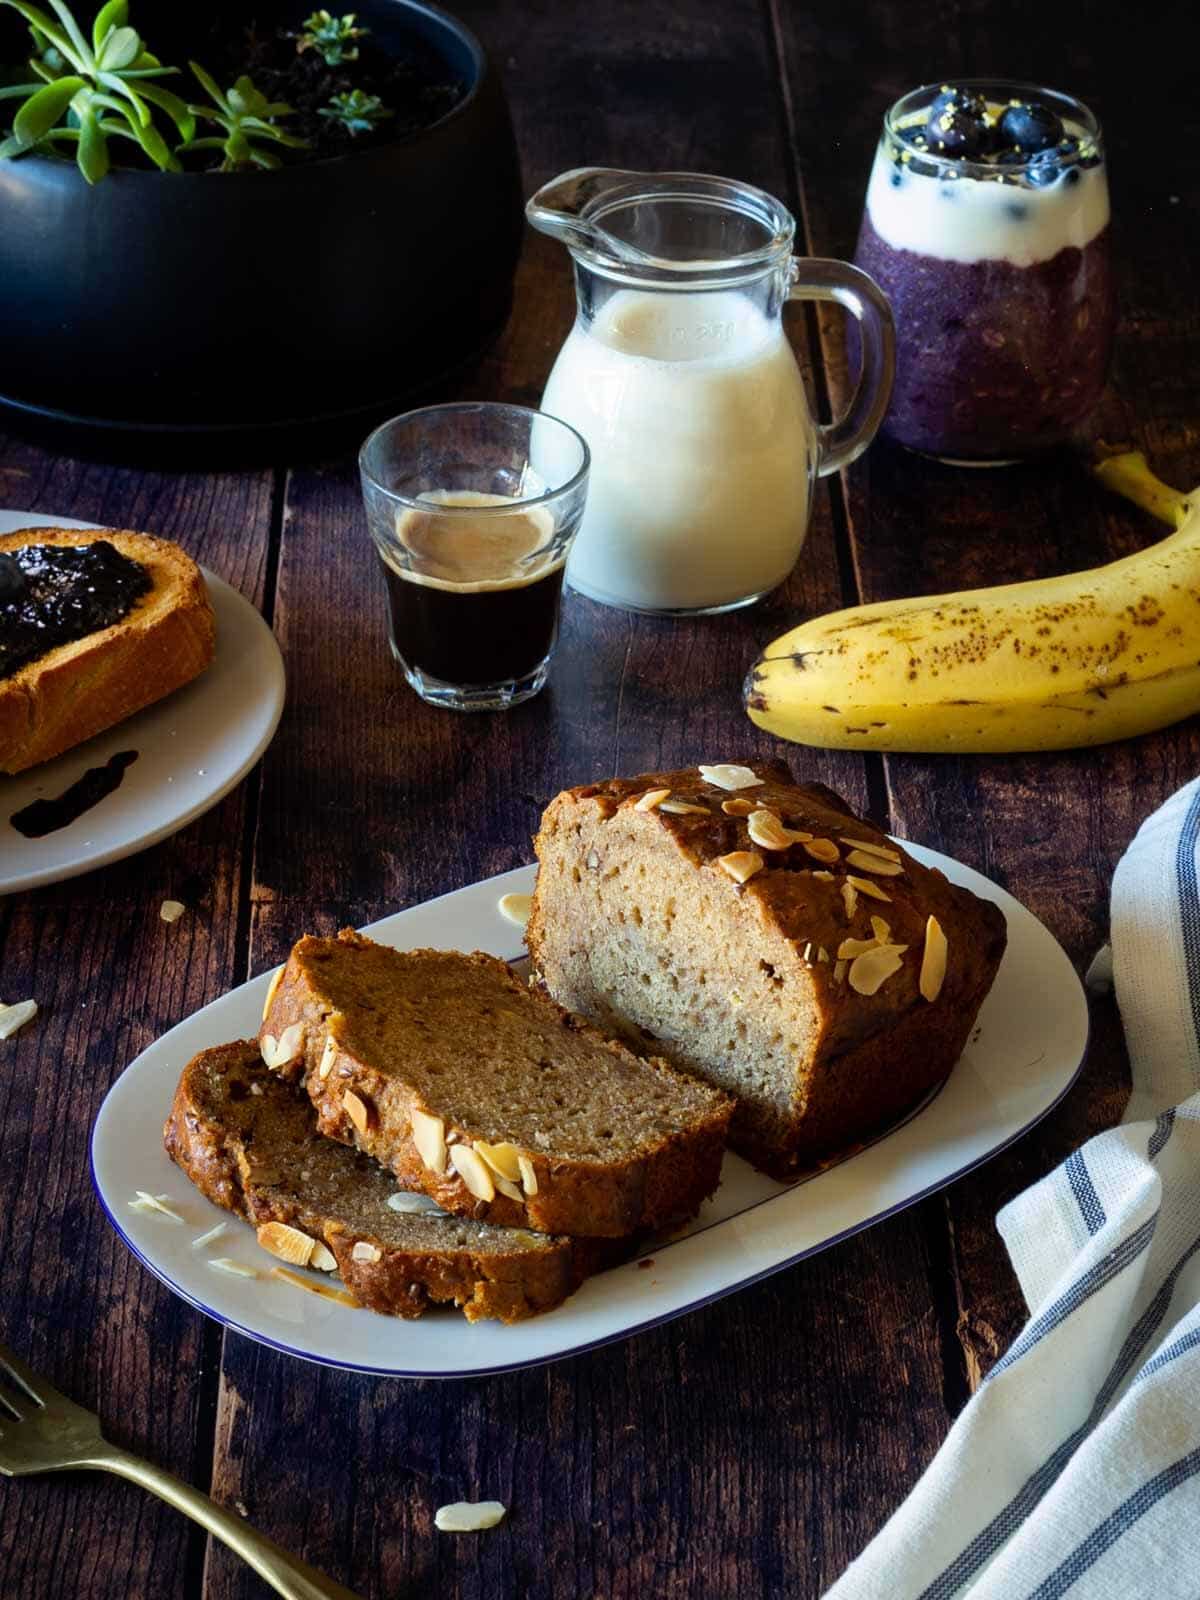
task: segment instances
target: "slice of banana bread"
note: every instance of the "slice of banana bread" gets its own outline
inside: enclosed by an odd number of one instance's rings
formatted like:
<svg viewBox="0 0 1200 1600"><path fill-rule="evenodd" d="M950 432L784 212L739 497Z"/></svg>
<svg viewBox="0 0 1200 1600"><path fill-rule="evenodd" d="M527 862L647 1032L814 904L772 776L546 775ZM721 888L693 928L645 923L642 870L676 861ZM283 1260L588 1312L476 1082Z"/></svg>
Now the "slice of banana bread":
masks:
<svg viewBox="0 0 1200 1600"><path fill-rule="evenodd" d="M502 961L481 953L394 950L346 929L336 938L301 938L268 997L259 1041L265 1063L290 1078L301 1078L316 1107L321 1133L356 1146L392 1169L402 1186L427 1192L446 1210L491 1222L580 1237L618 1237L673 1225L694 1214L717 1185L732 1105L730 1098L657 1060L641 1058L520 981Z"/></svg>
<svg viewBox="0 0 1200 1600"><path fill-rule="evenodd" d="M432 1304L455 1303L470 1322L488 1317L511 1323L555 1307L576 1289L585 1275L630 1254L632 1241L577 1241L445 1216L400 1214L387 1205L397 1187L388 1173L367 1157L319 1135L309 1098L263 1066L257 1041L250 1040L205 1050L185 1067L164 1134L166 1151L210 1201L256 1224L284 1224L329 1247L344 1282L361 1304L376 1311L406 1318L417 1318Z"/></svg>
<svg viewBox="0 0 1200 1600"><path fill-rule="evenodd" d="M999 909L916 862L823 785L796 786L786 768L771 763L693 768L589 785L561 793L547 808L535 844L540 866L527 937L536 973L558 1002L738 1096L730 1145L781 1179L896 1119L949 1073L965 1044L1006 948L1005 920Z"/></svg>

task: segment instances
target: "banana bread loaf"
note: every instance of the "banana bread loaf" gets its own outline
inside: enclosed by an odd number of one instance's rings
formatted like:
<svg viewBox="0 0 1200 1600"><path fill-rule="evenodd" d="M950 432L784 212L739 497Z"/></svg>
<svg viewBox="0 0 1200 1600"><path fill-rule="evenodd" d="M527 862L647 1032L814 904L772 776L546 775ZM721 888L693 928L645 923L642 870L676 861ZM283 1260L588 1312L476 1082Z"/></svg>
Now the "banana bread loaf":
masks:
<svg viewBox="0 0 1200 1600"><path fill-rule="evenodd" d="M266 1063L290 1078L300 1078L317 1107L321 1133L357 1146L391 1169L403 1186L430 1194L445 1210L491 1222L580 1237L619 1237L670 1226L694 1214L717 1185L732 1103L727 1096L655 1059L642 1059L520 981L503 962L484 954L421 950L401 952L348 930L333 938L301 938L267 999L259 1043Z"/></svg>
<svg viewBox="0 0 1200 1600"><path fill-rule="evenodd" d="M546 810L535 844L540 868L527 937L536 975L559 1003L737 1096L730 1145L777 1177L786 1178L821 1155L846 1146L895 1119L950 1073L969 1036L1005 949L1006 929L1001 911L917 862L822 785L796 786L785 767L758 764L693 768L589 785L561 793Z"/></svg>
<svg viewBox="0 0 1200 1600"><path fill-rule="evenodd" d="M261 1227L279 1223L329 1247L343 1281L362 1306L406 1318L417 1318L432 1304L455 1303L470 1322L489 1317L510 1323L555 1307L577 1288L584 1276L629 1254L633 1241L580 1241L488 1225L457 1217L398 1213L387 1205L397 1186L387 1173L370 1159L317 1133L312 1105L300 1088L269 1072L262 1061L256 1040L207 1049L192 1060L183 1072L163 1138L168 1153L210 1201Z"/></svg>

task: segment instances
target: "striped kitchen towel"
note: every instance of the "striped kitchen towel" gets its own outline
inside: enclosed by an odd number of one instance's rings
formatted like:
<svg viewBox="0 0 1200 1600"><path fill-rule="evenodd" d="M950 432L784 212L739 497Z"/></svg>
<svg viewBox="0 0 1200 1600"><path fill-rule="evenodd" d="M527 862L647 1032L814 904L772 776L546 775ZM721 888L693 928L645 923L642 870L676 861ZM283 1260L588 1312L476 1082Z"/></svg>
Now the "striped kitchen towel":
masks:
<svg viewBox="0 0 1200 1600"><path fill-rule="evenodd" d="M1131 1059L1133 1090L1122 1125L1092 1139L1055 1171L1003 1209L996 1220L1033 1315L1019 1336L992 1369L908 1499L831 1590L826 1600L1172 1600L1199 1600L1200 1583L1200 779L1182 789L1143 825L1114 875L1111 914L1113 974Z"/></svg>

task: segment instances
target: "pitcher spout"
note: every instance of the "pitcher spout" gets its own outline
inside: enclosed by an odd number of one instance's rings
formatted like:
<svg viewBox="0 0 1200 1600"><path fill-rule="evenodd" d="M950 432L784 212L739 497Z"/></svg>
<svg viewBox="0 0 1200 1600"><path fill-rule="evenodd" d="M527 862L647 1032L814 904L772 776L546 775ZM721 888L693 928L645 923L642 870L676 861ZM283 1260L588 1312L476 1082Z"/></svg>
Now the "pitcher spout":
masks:
<svg viewBox="0 0 1200 1600"><path fill-rule="evenodd" d="M642 176L634 171L599 167L582 167L567 171L541 187L526 204L526 216L533 227L574 249L593 250L611 246L613 242L602 229L583 214L601 196Z"/></svg>

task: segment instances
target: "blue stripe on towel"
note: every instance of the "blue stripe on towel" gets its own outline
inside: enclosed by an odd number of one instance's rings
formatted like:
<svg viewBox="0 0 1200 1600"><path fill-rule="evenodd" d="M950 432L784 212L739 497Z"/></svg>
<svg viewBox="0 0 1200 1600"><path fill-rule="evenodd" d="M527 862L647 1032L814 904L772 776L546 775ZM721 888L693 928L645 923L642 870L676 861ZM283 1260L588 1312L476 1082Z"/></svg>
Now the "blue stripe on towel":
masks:
<svg viewBox="0 0 1200 1600"><path fill-rule="evenodd" d="M1085 1273L1057 1300L1029 1324L1003 1357L992 1368L984 1382L989 1382L1017 1361L1123 1270L1149 1246L1159 1217L1157 1212L1131 1234L1119 1243Z"/></svg>
<svg viewBox="0 0 1200 1600"><path fill-rule="evenodd" d="M1174 1128L1175 1120L1175 1108L1173 1107L1160 1114L1148 1142L1147 1151L1148 1158L1152 1160L1158 1156L1168 1141Z"/></svg>
<svg viewBox="0 0 1200 1600"><path fill-rule="evenodd" d="M1028 1600L1059 1600L1097 1560L1101 1558L1133 1525L1166 1495L1200 1472L1200 1449L1196 1449L1144 1483L1093 1530L1083 1542L1028 1596Z"/></svg>
<svg viewBox="0 0 1200 1600"><path fill-rule="evenodd" d="M1136 1381L1141 1382L1189 1351L1200 1346L1200 1326L1191 1330L1166 1346L1147 1363L1138 1373Z"/></svg>
<svg viewBox="0 0 1200 1600"><path fill-rule="evenodd" d="M1065 1163L1065 1170L1078 1207L1090 1235L1095 1235L1106 1223L1107 1217L1088 1170L1081 1150L1077 1150Z"/></svg>

